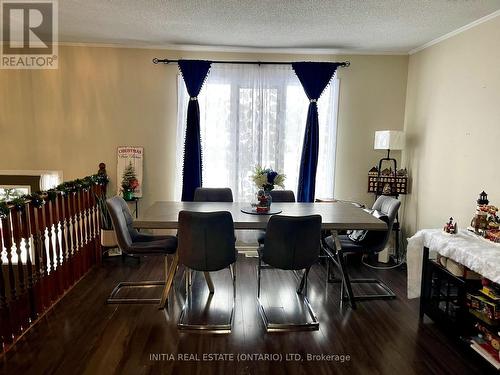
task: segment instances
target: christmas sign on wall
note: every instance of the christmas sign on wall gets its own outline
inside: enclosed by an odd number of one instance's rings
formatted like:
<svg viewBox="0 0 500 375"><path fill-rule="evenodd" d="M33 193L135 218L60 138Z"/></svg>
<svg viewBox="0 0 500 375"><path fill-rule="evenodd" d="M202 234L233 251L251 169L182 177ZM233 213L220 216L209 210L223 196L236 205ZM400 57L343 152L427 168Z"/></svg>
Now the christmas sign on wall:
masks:
<svg viewBox="0 0 500 375"><path fill-rule="evenodd" d="M117 192L127 200L131 200L135 197L142 197L143 165L144 147L123 146L118 148L117 153Z"/></svg>

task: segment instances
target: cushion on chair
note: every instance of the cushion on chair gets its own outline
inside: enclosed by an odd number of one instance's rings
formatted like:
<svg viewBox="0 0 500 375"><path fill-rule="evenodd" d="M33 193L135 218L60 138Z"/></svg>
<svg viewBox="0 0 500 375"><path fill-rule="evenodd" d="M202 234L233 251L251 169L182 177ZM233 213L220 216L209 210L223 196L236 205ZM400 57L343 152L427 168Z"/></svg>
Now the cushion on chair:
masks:
<svg viewBox="0 0 500 375"><path fill-rule="evenodd" d="M369 253L376 253L380 251L384 248L387 241L387 231L359 230L355 230L346 235L340 235L338 236L341 246L341 252L346 253L360 252ZM372 209L364 209L364 211L368 212L377 218L385 222L389 227L390 220L389 216L380 210ZM328 236L325 240L326 245L331 249L335 251L334 236Z"/></svg>
<svg viewBox="0 0 500 375"><path fill-rule="evenodd" d="M360 243L365 240L365 239L369 232L368 230L351 230L353 231L348 231L348 235L349 239L353 241L353 242ZM375 217L387 223L389 219L386 214L380 211L372 209L363 209L364 211L369 213Z"/></svg>
<svg viewBox="0 0 500 375"><path fill-rule="evenodd" d="M349 252L358 252L363 251L364 247L362 245L352 241L347 235L339 235L338 237L340 242L342 251L346 253ZM330 236L325 238L325 242L328 247L332 250L335 251L335 243L334 236Z"/></svg>
<svg viewBox="0 0 500 375"><path fill-rule="evenodd" d="M353 252L360 252L364 250L365 248L362 243L363 242L359 243L353 241L346 235L341 235L340 234L339 239L341 246L342 252L346 253Z"/></svg>
<svg viewBox="0 0 500 375"><path fill-rule="evenodd" d="M175 253L177 245L177 238L172 236L154 235L143 234L137 231L133 226L133 219L131 215L126 202L120 197L117 196L107 199L106 203L108 208L115 232L119 248L126 254L170 254Z"/></svg>
<svg viewBox="0 0 500 375"><path fill-rule="evenodd" d="M142 242L137 242L132 244L127 252L127 253L132 254L170 254L175 253L177 246L177 238L173 236L168 236L168 238L157 240Z"/></svg>

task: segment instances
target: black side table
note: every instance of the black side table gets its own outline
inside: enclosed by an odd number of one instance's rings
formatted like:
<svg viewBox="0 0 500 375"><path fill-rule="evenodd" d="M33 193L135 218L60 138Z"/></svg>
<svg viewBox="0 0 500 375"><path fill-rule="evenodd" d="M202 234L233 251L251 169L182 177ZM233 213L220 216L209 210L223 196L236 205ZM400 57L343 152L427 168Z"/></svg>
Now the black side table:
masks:
<svg viewBox="0 0 500 375"><path fill-rule="evenodd" d="M135 216L136 220L138 217L138 203L141 198L139 197L135 197L131 199L125 201L129 204L135 204L135 208L132 212L132 215Z"/></svg>

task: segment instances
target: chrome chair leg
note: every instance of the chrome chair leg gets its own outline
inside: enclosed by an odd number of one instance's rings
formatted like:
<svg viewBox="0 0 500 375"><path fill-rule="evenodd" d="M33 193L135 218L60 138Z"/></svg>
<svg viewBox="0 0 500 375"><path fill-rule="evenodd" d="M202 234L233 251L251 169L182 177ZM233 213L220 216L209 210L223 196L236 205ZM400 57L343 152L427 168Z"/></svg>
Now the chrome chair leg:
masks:
<svg viewBox="0 0 500 375"><path fill-rule="evenodd" d="M294 271L296 276L297 276L300 281L299 287L297 289L297 293L299 294L303 294L304 288L306 288L306 294L307 292L307 286L306 286L309 269L305 269L303 273L301 278L296 275L298 274Z"/></svg>
<svg viewBox="0 0 500 375"><path fill-rule="evenodd" d="M116 285L109 296L106 301L107 304L159 304L160 307L165 305L168 293L167 294L168 278L168 260L166 255L165 257L165 280L161 281L145 281L125 282L121 282ZM117 297L120 291L127 288L129 289L133 288L140 289L157 287L162 286L164 287L160 298L127 298Z"/></svg>
<svg viewBox="0 0 500 375"><path fill-rule="evenodd" d="M309 268L305 270L304 275L304 285L303 294L307 299L308 283Z"/></svg>
<svg viewBox="0 0 500 375"><path fill-rule="evenodd" d="M168 279L169 275L169 269L168 258L169 257L165 256L164 268L166 280L165 282L165 286L163 290L160 302L159 308L165 307L167 304L168 295L167 284Z"/></svg>
<svg viewBox="0 0 500 375"><path fill-rule="evenodd" d="M163 309L167 306L168 300L168 296L175 276L178 269L178 254L175 252L169 269L168 264L168 259L165 260L165 266L166 278L165 287L163 291L162 298L158 309Z"/></svg>
<svg viewBox="0 0 500 375"><path fill-rule="evenodd" d="M233 300L229 319L226 323L218 324L195 324L186 321L187 312L191 305L192 293L192 283L191 270L186 268L185 276L186 293L186 297L183 308L181 312L177 326L181 330L186 330L213 333L230 333L231 331L234 314L234 310L236 297L236 277L235 264L229 266L233 289ZM209 297L209 302L213 297L214 289L212 280L208 272L204 272L208 288L210 292Z"/></svg>
<svg viewBox="0 0 500 375"><path fill-rule="evenodd" d="M311 321L300 323L274 323L270 321L262 304L260 298L261 276L260 271L260 267L258 267L258 295L257 299L259 311L260 314L267 332L279 332L303 330L319 330L319 322L315 313L311 306L307 296L307 282L309 269L305 270L297 290L297 293L302 295L303 301L307 309Z"/></svg>
<svg viewBox="0 0 500 375"><path fill-rule="evenodd" d="M352 288L351 281L349 275L346 270L344 255L338 252L337 251L336 255L342 277L341 294L341 303L344 299L344 291L345 291L352 308L356 310L356 305L354 295Z"/></svg>
<svg viewBox="0 0 500 375"><path fill-rule="evenodd" d="M258 284L257 293L257 297L260 298L261 279L261 270L262 262L260 258L259 256L257 272L258 274Z"/></svg>
<svg viewBox="0 0 500 375"><path fill-rule="evenodd" d="M214 293L214 285L209 272L204 272L204 276L208 287L211 295L212 294Z"/></svg>
<svg viewBox="0 0 500 375"><path fill-rule="evenodd" d="M387 299L395 299L396 295L385 283L380 280L371 278L367 278L351 279L347 271L344 256L344 254L340 252L337 252L337 256L340 267L341 272L343 279L342 285L344 286L347 293L347 297L353 309L356 309L356 301L371 300L380 299L378 300ZM352 284L375 284L384 291L384 293L370 294L355 295L352 290ZM341 290L341 302L343 299L343 287Z"/></svg>

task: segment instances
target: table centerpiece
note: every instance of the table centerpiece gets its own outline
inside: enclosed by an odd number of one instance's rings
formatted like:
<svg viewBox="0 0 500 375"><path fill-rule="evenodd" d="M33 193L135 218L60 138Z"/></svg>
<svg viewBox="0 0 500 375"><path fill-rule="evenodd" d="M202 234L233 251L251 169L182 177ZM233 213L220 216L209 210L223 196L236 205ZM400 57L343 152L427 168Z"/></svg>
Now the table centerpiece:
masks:
<svg viewBox="0 0 500 375"><path fill-rule="evenodd" d="M257 202L256 209L257 213L265 213L269 212L271 206L272 200L270 193L273 189L277 186L284 188L285 175L277 172L270 168L263 168L260 166L256 166L253 173L251 177L253 181L258 189L257 196L258 204Z"/></svg>

